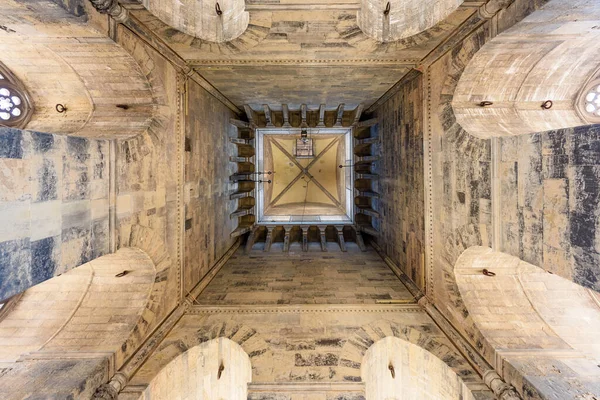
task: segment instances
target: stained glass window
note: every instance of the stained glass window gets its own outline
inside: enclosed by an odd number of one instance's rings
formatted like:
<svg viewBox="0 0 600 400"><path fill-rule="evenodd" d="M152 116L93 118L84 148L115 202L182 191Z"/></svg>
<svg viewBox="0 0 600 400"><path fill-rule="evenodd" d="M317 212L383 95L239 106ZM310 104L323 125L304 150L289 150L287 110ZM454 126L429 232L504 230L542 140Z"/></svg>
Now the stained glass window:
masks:
<svg viewBox="0 0 600 400"><path fill-rule="evenodd" d="M0 64L0 125L23 128L28 121L31 114L32 109L29 97L20 83L17 79L4 65Z"/></svg>

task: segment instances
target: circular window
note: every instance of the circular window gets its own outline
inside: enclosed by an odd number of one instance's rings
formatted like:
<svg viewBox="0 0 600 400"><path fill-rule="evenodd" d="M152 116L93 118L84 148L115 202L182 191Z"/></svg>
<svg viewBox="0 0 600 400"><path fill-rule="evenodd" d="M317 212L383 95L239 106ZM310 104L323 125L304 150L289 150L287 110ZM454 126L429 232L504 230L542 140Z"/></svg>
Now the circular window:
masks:
<svg viewBox="0 0 600 400"><path fill-rule="evenodd" d="M600 116L600 82L589 89L585 95L585 103L584 108L586 113L590 114L592 117L599 118Z"/></svg>
<svg viewBox="0 0 600 400"><path fill-rule="evenodd" d="M29 97L20 83L17 79L5 66L0 64L0 125L23 128L30 118L32 109Z"/></svg>

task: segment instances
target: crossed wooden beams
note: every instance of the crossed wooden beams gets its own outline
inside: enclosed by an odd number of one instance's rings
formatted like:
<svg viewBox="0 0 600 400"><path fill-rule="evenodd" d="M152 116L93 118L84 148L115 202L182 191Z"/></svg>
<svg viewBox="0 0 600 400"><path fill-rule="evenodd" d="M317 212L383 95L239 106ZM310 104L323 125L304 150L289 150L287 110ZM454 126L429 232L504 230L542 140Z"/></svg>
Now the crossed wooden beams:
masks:
<svg viewBox="0 0 600 400"><path fill-rule="evenodd" d="M275 140L271 141L294 165L300 169L300 171L294 179L270 202L269 207L275 205L293 186L300 179L305 176L310 180L306 183L312 182L333 202L341 213L344 213L342 205L314 176L310 174L309 170L321 157L343 138L343 135L335 139L331 142L310 162L306 168L301 165L282 145Z"/></svg>

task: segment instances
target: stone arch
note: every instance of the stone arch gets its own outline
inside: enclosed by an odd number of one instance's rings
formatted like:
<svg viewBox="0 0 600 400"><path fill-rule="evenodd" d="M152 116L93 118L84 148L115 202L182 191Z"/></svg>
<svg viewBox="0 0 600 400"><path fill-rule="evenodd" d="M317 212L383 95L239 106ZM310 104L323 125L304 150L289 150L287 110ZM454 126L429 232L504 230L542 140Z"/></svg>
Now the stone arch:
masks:
<svg viewBox="0 0 600 400"><path fill-rule="evenodd" d="M272 23L272 12L252 11L249 14L249 19L247 27L238 37L222 42L216 42L193 36L174 27L167 24L160 19L152 22L156 25L155 31L171 41L182 43L189 43L189 46L196 49L200 49L204 52L220 55L231 55L250 50L261 43L268 36Z"/></svg>
<svg viewBox="0 0 600 400"><path fill-rule="evenodd" d="M133 225L128 236L119 244L124 248L136 248L144 252L152 261L155 267L155 277L151 292L141 317L128 339L121 347L125 359L133 353L146 336L150 329L155 326L158 321L157 316L161 313L167 294L167 287L168 279L173 263L163 240L159 234L153 229L140 225Z"/></svg>
<svg viewBox="0 0 600 400"><path fill-rule="evenodd" d="M528 391L541 394L542 398L551 390L546 382L555 382L554 387L561 387L553 395L562 398L577 398L591 389L588 385L590 374L597 380L600 374L595 370L600 359L600 341L596 334L600 326L600 298L597 293L521 260L516 257L481 246L473 246L464 251L457 261L455 267L456 282L474 326L481 336L482 353L485 358L508 383L512 383L522 395ZM494 276L483 275L484 268ZM529 367L533 362L537 367L533 369ZM591 393L599 394L594 388Z"/></svg>
<svg viewBox="0 0 600 400"><path fill-rule="evenodd" d="M9 33L3 36L0 42L0 59L7 66L29 91L33 107L31 118L23 128L44 132L99 138L120 138L136 136L146 130L153 118L155 106L151 88L148 81L131 55L104 34L98 31L51 2L37 4L34 8L18 2L7 2L2 10L16 17L6 24ZM41 4L49 8L43 11L38 9Z"/></svg>
<svg viewBox="0 0 600 400"><path fill-rule="evenodd" d="M0 380L0 392L6 397L22 398L39 390L35 382L44 382L46 393L59 398L90 398L95 388L113 374L142 342L155 322L158 302L164 295L164 272L171 263L160 250L147 254L138 248L128 247L119 250L115 253L101 257L25 291L12 310L0 322L0 355L4 364L5 379ZM146 231L152 242L138 239L135 233L129 243L153 249L163 247L150 232ZM134 229L141 234L142 229Z"/></svg>
<svg viewBox="0 0 600 400"><path fill-rule="evenodd" d="M252 382L268 382L272 381L274 366L273 352L268 344L256 330L246 325L236 324L233 322L213 322L199 327L193 335L188 335L177 340L163 343L157 350L153 359L157 361L158 365L152 365L152 369L155 373L161 370L176 357L194 347L212 340L219 338L225 338L231 340L239 345L249 357L252 365Z"/></svg>
<svg viewBox="0 0 600 400"><path fill-rule="evenodd" d="M431 357L430 353L416 345L395 337L389 336L379 340L369 347L364 356L362 368L362 377L365 384L365 392L368 399L427 399L449 400L468 399L473 397L471 391L457 374L440 359L436 357Z"/></svg>
<svg viewBox="0 0 600 400"><path fill-rule="evenodd" d="M600 61L600 44L597 26L600 21L600 7L595 0L576 0L567 2L553 0L508 30L500 34L484 45L469 63L458 84L452 105L459 123L472 135L483 138L529 134L592 124L600 121L600 101L589 113L585 109L586 83L597 78Z"/></svg>
<svg viewBox="0 0 600 400"><path fill-rule="evenodd" d="M402 1L398 0L361 0L361 8L357 15L358 27L368 36L379 42L388 42L403 39L417 34L431 28L446 18L462 4L463 0L437 0L434 4L423 2L419 0Z"/></svg>
<svg viewBox="0 0 600 400"><path fill-rule="evenodd" d="M71 353L102 353L113 359L111 363L118 367L123 364L125 357L125 342L141 343L133 337L149 318L148 311L152 309L151 299L155 292L156 268L150 257L139 249L125 248L115 253L101 257L25 291L12 310L0 323L2 362L13 362L31 358L33 352L38 357L44 354Z"/></svg>
<svg viewBox="0 0 600 400"><path fill-rule="evenodd" d="M368 349L376 342L387 337L395 337L415 345L437 357L443 362L462 379L469 379L474 377L475 373L458 351L429 334L431 329L426 326L409 326L386 320L381 319L360 328L347 340L342 349L339 360L339 365L347 368L351 371L344 376L344 380L362 382L361 371L363 359Z"/></svg>
<svg viewBox="0 0 600 400"><path fill-rule="evenodd" d="M164 3L157 0L147 0L144 4L150 12L166 24L188 35L208 42L219 43L231 41L243 35L249 25L249 12L245 11L245 0L222 0L218 2L209 0L193 1L184 0L178 3L176 7L164 7Z"/></svg>
<svg viewBox="0 0 600 400"><path fill-rule="evenodd" d="M252 381L252 368L250 358L240 345L229 339L220 337L199 344L189 349L172 360L154 377L140 399L167 400L175 398L198 399L213 399L246 400L248 391L248 383ZM172 376L177 376L181 379L172 380Z"/></svg>

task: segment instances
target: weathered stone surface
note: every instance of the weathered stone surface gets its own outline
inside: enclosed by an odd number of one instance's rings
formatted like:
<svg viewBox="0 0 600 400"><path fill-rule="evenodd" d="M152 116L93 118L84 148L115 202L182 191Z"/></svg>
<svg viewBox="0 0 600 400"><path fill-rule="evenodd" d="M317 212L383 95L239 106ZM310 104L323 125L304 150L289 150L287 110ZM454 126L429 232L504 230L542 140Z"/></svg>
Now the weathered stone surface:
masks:
<svg viewBox="0 0 600 400"><path fill-rule="evenodd" d="M382 160L376 163L375 172L381 176L375 191L381 193L381 198L376 200L374 208L382 215L379 222L380 232L380 244L385 253L423 290L425 286L424 263L424 246L425 238L424 223L423 130L423 111L422 107L423 83L423 76L413 74L411 78L404 81L400 91L378 109L377 114Z"/></svg>
<svg viewBox="0 0 600 400"><path fill-rule="evenodd" d="M0 192L5 194L0 196L0 217L3 223L0 227L0 246L7 250L0 255L0 266L7 279L0 279L0 298L4 299L68 270L87 262L108 252L108 177L107 171L108 148L106 141L74 137L67 137L30 131L0 128L0 162ZM19 185L15 185L16 178L23 180Z"/></svg>
<svg viewBox="0 0 600 400"><path fill-rule="evenodd" d="M336 252L335 257L318 252L263 253L260 249L252 251L249 256L243 254L240 249L228 262L210 284L196 300L201 304L357 304L373 304L379 299L399 300L411 298L409 292L396 278L374 251L362 252L355 246L349 246L348 253ZM291 347L301 350L303 346L316 348L341 346L340 339L324 338L320 341L295 344Z"/></svg>

